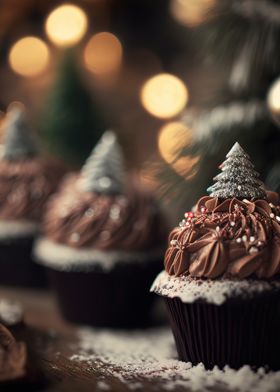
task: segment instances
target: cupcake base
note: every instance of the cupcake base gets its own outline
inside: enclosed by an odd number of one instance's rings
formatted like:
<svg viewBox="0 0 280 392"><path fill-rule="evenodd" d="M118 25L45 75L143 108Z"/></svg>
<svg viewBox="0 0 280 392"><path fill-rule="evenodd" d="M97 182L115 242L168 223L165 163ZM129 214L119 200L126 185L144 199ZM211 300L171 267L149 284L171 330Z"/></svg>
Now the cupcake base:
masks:
<svg viewBox="0 0 280 392"><path fill-rule="evenodd" d="M60 271L47 267L51 285L55 293L62 313L65 319L72 322L101 327L130 328L148 326L151 322L151 312L153 303L155 299L153 295L149 292L150 285L161 267L162 260L154 261L148 262L132 262L118 263L114 268L109 271L96 270L84 271Z"/></svg>
<svg viewBox="0 0 280 392"><path fill-rule="evenodd" d="M32 250L34 239L32 236L29 238L20 238L16 239L14 238L10 240L6 239L0 242L0 285L16 286L38 288L45 288L47 285L47 281L44 269L39 265L36 264L32 259Z"/></svg>
<svg viewBox="0 0 280 392"><path fill-rule="evenodd" d="M180 361L190 362L194 365L202 362L207 369L212 369L215 365L221 368L228 365L232 368L237 369L244 365L249 365L257 367L267 366L271 369L280 369L279 346L279 330L280 296L279 292L272 291L263 293L248 299L238 297L229 299L220 305L211 304L204 301L197 301L193 303L184 303L178 298L163 297L168 309L169 317Z"/></svg>

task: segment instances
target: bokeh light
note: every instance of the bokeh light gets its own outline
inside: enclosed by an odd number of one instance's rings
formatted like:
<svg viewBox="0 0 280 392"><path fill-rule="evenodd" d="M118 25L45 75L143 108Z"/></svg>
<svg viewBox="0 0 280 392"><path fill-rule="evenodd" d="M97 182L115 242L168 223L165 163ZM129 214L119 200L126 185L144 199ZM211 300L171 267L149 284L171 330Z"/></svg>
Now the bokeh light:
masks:
<svg viewBox="0 0 280 392"><path fill-rule="evenodd" d="M271 112L280 114L280 78L278 78L272 85L269 91L267 99L268 106Z"/></svg>
<svg viewBox="0 0 280 392"><path fill-rule="evenodd" d="M197 26L206 20L208 16L208 10L216 4L216 0L171 0L170 5L170 11L174 19L181 24L191 27Z"/></svg>
<svg viewBox="0 0 280 392"><path fill-rule="evenodd" d="M166 124L161 128L159 133L158 140L158 147L161 157L180 175L186 179L191 179L196 173L196 165L199 161L199 156L179 156L183 148L190 145L193 139L192 132L187 126L182 123L175 121Z"/></svg>
<svg viewBox="0 0 280 392"><path fill-rule="evenodd" d="M118 38L114 34L107 32L101 32L91 37L91 38L85 47L84 54L84 58L85 64L88 69L95 74L100 75L109 74L113 73L118 70L121 64L122 60L122 46Z"/></svg>
<svg viewBox="0 0 280 392"><path fill-rule="evenodd" d="M75 5L69 4L65 4L56 8L51 12L47 18L45 26L46 32L49 38L52 42L58 46L71 46L77 44L83 37L87 30L88 26L88 20L86 15L84 11L79 7Z"/></svg>
<svg viewBox="0 0 280 392"><path fill-rule="evenodd" d="M23 38L19 40L14 44L10 50L9 55L9 63L12 69L17 73L23 76L35 76L41 73L47 66L49 62L49 50L45 42L38 38L32 36L28 36Z"/></svg>
<svg viewBox="0 0 280 392"><path fill-rule="evenodd" d="M141 90L141 101L145 109L154 116L161 118L170 118L180 113L186 105L188 100L188 90L184 83L177 77L171 74L163 73L164 74L159 74L149 79L145 83Z"/></svg>

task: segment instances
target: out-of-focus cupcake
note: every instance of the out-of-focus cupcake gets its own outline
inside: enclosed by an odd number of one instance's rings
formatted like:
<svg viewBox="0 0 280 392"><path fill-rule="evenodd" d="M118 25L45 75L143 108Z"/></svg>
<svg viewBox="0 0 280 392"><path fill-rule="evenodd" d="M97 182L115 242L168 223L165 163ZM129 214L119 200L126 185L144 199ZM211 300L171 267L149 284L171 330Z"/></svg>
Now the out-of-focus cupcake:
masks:
<svg viewBox="0 0 280 392"><path fill-rule="evenodd" d="M151 290L164 297L169 313L171 324L180 360L196 363L203 362L207 368L230 366L237 369L243 365L279 367L279 337L277 332L280 325L280 218L279 197L273 192L265 192L249 158L237 142L228 154L227 159L221 166L222 172L214 179L216 183L210 188L210 196L204 196L198 202L194 211L186 213L183 221L171 232L165 258L165 271L158 276Z"/></svg>
<svg viewBox="0 0 280 392"><path fill-rule="evenodd" d="M63 183L59 192L52 198L45 218L44 237L38 240L35 249L35 254L39 262L48 268L52 284L55 291L63 314L67 320L100 326L121 327L139 326L147 323L153 299L149 292L149 286L160 269L166 235L166 223L152 193L129 179L124 170L122 154L114 133L106 131L79 174L69 176Z"/></svg>
<svg viewBox="0 0 280 392"><path fill-rule="evenodd" d="M9 285L40 286L46 283L43 269L34 263L31 258L33 242L40 229L40 222L48 198L56 189L63 172L59 166L41 159L36 148L26 120L23 105L13 104L8 112L2 126L3 136L3 142L0 153L0 284Z"/></svg>

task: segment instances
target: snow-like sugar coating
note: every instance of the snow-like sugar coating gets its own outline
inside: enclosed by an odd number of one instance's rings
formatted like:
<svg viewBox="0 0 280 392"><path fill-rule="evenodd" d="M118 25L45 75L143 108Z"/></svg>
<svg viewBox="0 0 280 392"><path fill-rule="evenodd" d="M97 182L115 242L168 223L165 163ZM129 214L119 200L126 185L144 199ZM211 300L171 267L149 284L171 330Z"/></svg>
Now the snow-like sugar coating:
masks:
<svg viewBox="0 0 280 392"><path fill-rule="evenodd" d="M152 262L159 259L162 255L162 250L156 249L152 251L138 252L99 250L83 248L74 248L56 243L45 238L41 238L36 243L34 249L34 255L37 262L53 269L63 271L89 271L97 268L106 271L111 271L118 263L137 262Z"/></svg>
<svg viewBox="0 0 280 392"><path fill-rule="evenodd" d="M266 281L249 279L239 280L222 279L213 281L209 279L204 280L200 279L195 279L184 276L177 277L171 276L165 271L162 271L155 280L151 288L151 291L163 296L171 298L180 298L183 303L192 303L200 299L212 304L219 305L223 304L229 296L248 296L275 288L280 289L280 281L276 281L270 282Z"/></svg>
<svg viewBox="0 0 280 392"><path fill-rule="evenodd" d="M37 223L25 220L0 220L0 241L3 241L13 239L31 237L37 234L38 230L38 225Z"/></svg>
<svg viewBox="0 0 280 392"><path fill-rule="evenodd" d="M254 372L248 365L236 371L226 366L222 371L216 367L212 370L205 370L203 363L193 367L190 363L178 361L172 335L168 328L155 328L142 331L127 332L123 331L88 329L81 329L78 335L78 342L74 348L76 353L70 358L74 361L86 363L88 372L93 371L96 377L98 373L97 387L101 390L108 390L112 388L107 381L115 379L122 383L129 390L141 390L150 389L156 391L162 391L185 390L191 392L213 391L236 392L279 392L280 378L280 371L266 373L263 367Z"/></svg>

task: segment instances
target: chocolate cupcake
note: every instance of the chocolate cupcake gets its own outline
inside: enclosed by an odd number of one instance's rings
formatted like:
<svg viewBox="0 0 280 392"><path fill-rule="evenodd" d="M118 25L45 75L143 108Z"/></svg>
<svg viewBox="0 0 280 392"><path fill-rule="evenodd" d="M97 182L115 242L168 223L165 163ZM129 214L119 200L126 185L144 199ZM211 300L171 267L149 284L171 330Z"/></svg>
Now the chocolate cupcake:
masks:
<svg viewBox="0 0 280 392"><path fill-rule="evenodd" d="M152 194L134 181L129 181L124 171L122 153L113 132L106 132L78 175L73 174L66 179L57 195L51 201L45 218L44 237L36 242L35 253L38 262L46 266L63 314L70 321L100 326L117 327L128 327L139 326L147 323L153 299L149 292L149 286L161 268L164 241L166 236L166 225L158 206Z"/></svg>
<svg viewBox="0 0 280 392"><path fill-rule="evenodd" d="M46 283L43 269L34 263L31 258L33 242L40 229L40 221L47 199L55 190L63 171L59 167L44 161L39 157L26 122L23 106L13 105L6 115L3 128L4 134L0 160L0 284L9 285L35 286L40 287Z"/></svg>
<svg viewBox="0 0 280 392"><path fill-rule="evenodd" d="M187 212L182 222L171 232L164 262L165 269L156 279L151 290L164 297L168 310L179 357L182 361L189 361L196 365L202 361L207 368L230 366L235 369L245 365L279 368L279 338L276 332L280 325L280 224L280 210L276 194L265 192L249 158L237 142L227 155L227 159L221 166L222 172L213 179L217 182L210 188L210 196L204 196L198 202L193 212Z"/></svg>

